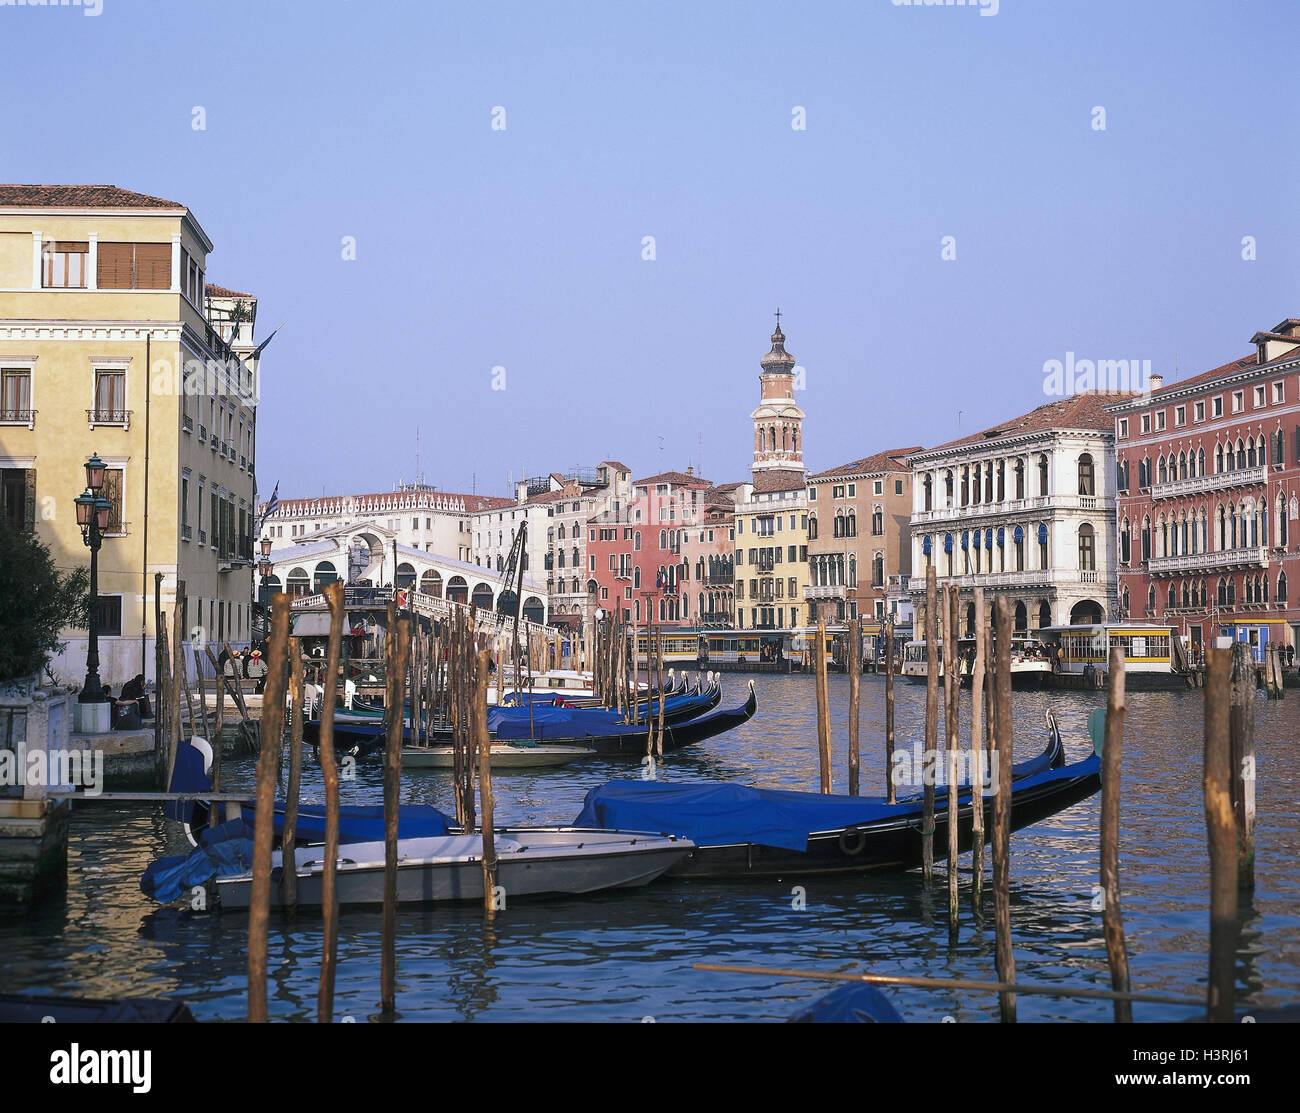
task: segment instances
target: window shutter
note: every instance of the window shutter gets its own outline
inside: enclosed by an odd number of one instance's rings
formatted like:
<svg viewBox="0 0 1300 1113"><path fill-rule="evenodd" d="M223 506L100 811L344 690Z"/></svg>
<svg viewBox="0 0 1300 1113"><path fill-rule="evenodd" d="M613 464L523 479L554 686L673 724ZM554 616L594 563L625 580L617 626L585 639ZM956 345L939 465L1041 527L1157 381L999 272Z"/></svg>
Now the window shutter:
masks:
<svg viewBox="0 0 1300 1113"><path fill-rule="evenodd" d="M107 469L104 474L102 496L112 504L107 533L118 533L122 531L122 519L123 471L119 469Z"/></svg>
<svg viewBox="0 0 1300 1113"><path fill-rule="evenodd" d="M132 285L133 244L127 243L102 242L98 245L97 256L97 284L100 289L130 289Z"/></svg>
<svg viewBox="0 0 1300 1113"><path fill-rule="evenodd" d="M146 290L168 290L171 286L171 260L172 250L170 244L147 243L135 244L135 277L134 288Z"/></svg>
<svg viewBox="0 0 1300 1113"><path fill-rule="evenodd" d="M25 469L24 515L24 530L32 534L35 530L36 484L36 469Z"/></svg>

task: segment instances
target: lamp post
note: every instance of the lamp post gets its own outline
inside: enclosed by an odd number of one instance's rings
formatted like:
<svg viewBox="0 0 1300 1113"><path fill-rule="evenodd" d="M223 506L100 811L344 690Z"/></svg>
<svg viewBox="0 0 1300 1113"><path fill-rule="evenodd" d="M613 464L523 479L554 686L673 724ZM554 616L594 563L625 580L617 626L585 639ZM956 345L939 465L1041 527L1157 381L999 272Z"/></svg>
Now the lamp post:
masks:
<svg viewBox="0 0 1300 1113"><path fill-rule="evenodd" d="M259 542L261 558L258 563L258 571L261 578L261 600L263 623L263 637L269 637L267 615L270 602L269 581L273 568L270 558L272 543L269 537L263 537Z"/></svg>
<svg viewBox="0 0 1300 1113"><path fill-rule="evenodd" d="M98 581L97 556L108 527L112 504L100 495L104 483L105 464L95 453L85 464L86 488L75 500L77 521L82 531L83 541L90 550L89 623L86 679L78 700L78 704L107 704L99 674L98 633ZM102 719L112 719L97 710L85 713L85 722L93 723L103 730L109 729Z"/></svg>

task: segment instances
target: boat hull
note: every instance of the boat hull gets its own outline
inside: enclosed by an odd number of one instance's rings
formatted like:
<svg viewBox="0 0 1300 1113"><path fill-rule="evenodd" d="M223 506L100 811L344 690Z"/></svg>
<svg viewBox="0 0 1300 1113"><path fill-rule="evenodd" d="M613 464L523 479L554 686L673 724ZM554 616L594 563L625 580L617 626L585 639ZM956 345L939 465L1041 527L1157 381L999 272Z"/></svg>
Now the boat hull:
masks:
<svg viewBox="0 0 1300 1113"><path fill-rule="evenodd" d="M492 770L562 766L585 757L595 756L596 751L588 748L547 746L518 747L507 744L498 744L491 747L490 760ZM454 753L452 747L411 747L402 749L401 764L403 769L454 769Z"/></svg>
<svg viewBox="0 0 1300 1113"><path fill-rule="evenodd" d="M687 840L651 835L555 829L504 829L498 832L498 862L496 882L507 899L545 895L574 895L648 885L678 862L694 845ZM397 903L416 904L483 900L482 836L454 835L434 840L408 840L398 845ZM351 844L340 848L340 863L335 875L340 905L371 905L384 903L383 844ZM319 846L297 851L299 907L321 906L323 873ZM224 909L247 909L251 894L251 875L245 874L216 880L217 894ZM278 851L273 857L270 906L279 907L281 865Z"/></svg>
<svg viewBox="0 0 1300 1113"><path fill-rule="evenodd" d="M698 846L669 871L669 877L695 879L799 877L822 874L905 871L922 865L922 843L919 814L914 813L883 823L812 834L803 852L748 843L716 846ZM1010 827L1014 832L1053 815L1100 791L1099 765L1094 759L1059 771L1039 784L1014 790ZM973 808L968 796L958 810L958 837L961 852L970 851L973 841ZM934 845L940 854L946 846L948 826L946 800L936 799ZM993 797L984 798L985 830L992 830ZM1066 775L1071 768L1078 770L1074 775Z"/></svg>

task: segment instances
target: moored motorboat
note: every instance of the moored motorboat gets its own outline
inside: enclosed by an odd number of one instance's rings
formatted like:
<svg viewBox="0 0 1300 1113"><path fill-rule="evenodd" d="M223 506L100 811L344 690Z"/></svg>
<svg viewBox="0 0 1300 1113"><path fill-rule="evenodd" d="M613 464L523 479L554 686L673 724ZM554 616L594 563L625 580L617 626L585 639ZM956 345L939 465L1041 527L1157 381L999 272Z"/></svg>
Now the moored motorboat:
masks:
<svg viewBox="0 0 1300 1113"><path fill-rule="evenodd" d="M496 881L510 900L522 897L557 894L577 895L618 888L640 887L658 878L693 848L689 841L674 837L562 828L503 829L495 833ZM482 834L451 834L439 837L400 840L398 844L397 899L400 904L483 900ZM385 867L384 842L351 843L341 848L336 874L340 905L382 904ZM299 906L320 906L324 861L318 848L299 849L296 858ZM215 878L216 891L223 909L248 908L252 886L251 871ZM279 851L272 854L271 907L279 907L281 858Z"/></svg>
<svg viewBox="0 0 1300 1113"><path fill-rule="evenodd" d="M586 747L539 744L524 741L495 743L490 748L490 763L493 771L503 770L560 766L595 755L596 751ZM454 752L452 746L407 746L401 750L401 764L403 769L452 769L454 765Z"/></svg>

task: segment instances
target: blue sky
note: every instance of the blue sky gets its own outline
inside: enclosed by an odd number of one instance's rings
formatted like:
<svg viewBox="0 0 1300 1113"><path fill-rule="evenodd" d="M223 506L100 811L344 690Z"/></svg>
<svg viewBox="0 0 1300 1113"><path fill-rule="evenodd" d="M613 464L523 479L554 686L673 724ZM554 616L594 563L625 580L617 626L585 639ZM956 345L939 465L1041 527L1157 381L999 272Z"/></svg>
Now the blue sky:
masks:
<svg viewBox="0 0 1300 1113"><path fill-rule="evenodd" d="M187 203L216 244L208 279L258 294L260 330L286 323L265 355L258 486L288 496L384 488L414 475L417 425L426 480L446 489L505 494L506 479L622 458L638 475L698 462L716 482L747 478L758 369L779 304L789 347L806 371L806 461L817 470L902 444L935 444L1039 405L1047 359L1150 359L1156 372L1192 374L1247 352L1251 333L1300 312L1298 77L1279 45L1296 40L1300 11L1290 0L1211 3L1001 0L991 18L972 7L899 7L889 0L807 4L730 3L490 4L102 0L102 12L0 6L3 181L111 183ZM342 259L342 237L356 237L356 260ZM955 237L956 259L941 259L942 237ZM193 107L206 110L206 131L191 128ZM491 128L494 106L505 107L505 130ZM1242 260L1244 236L1255 237L1255 260ZM654 236L655 260L643 260L643 236ZM505 367L505 390L492 390L494 367Z"/></svg>

